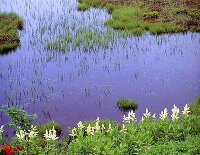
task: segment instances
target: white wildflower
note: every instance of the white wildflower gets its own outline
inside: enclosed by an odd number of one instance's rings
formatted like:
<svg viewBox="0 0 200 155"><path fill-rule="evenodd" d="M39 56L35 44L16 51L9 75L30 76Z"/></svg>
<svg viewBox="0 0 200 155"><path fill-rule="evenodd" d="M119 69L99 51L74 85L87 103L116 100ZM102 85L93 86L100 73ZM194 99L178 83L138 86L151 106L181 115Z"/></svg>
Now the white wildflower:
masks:
<svg viewBox="0 0 200 155"><path fill-rule="evenodd" d="M146 108L146 112L144 113L141 121L143 121L145 119L149 119L151 115L151 112L148 111L148 108Z"/></svg>
<svg viewBox="0 0 200 155"><path fill-rule="evenodd" d="M190 109L188 105L186 104L182 112L184 114L182 115L188 116L190 112Z"/></svg>
<svg viewBox="0 0 200 155"><path fill-rule="evenodd" d="M36 137L38 133L36 129L36 126L33 126L32 124L30 132L28 133L27 134L29 138L35 138Z"/></svg>
<svg viewBox="0 0 200 155"><path fill-rule="evenodd" d="M161 111L160 118L161 119L163 120L168 117L168 111L166 107L164 110L165 111Z"/></svg>
<svg viewBox="0 0 200 155"><path fill-rule="evenodd" d="M81 121L77 124L78 128L79 129L83 129L85 127Z"/></svg>
<svg viewBox="0 0 200 155"><path fill-rule="evenodd" d="M172 121L174 121L178 119L179 117L178 116L180 111L179 108L177 108L174 104L173 110L172 108L172 113L171 118L172 116Z"/></svg>
<svg viewBox="0 0 200 155"><path fill-rule="evenodd" d="M108 132L112 130L112 127L111 123L109 123L107 131Z"/></svg>
<svg viewBox="0 0 200 155"><path fill-rule="evenodd" d="M99 116L98 118L97 116L96 122L99 122L100 120Z"/></svg>
<svg viewBox="0 0 200 155"><path fill-rule="evenodd" d="M111 123L109 123L109 129L112 129Z"/></svg>
<svg viewBox="0 0 200 155"><path fill-rule="evenodd" d="M95 129L97 133L101 128L98 122L96 122Z"/></svg>
<svg viewBox="0 0 200 155"><path fill-rule="evenodd" d="M106 129L104 125L103 123L101 129L104 130Z"/></svg>
<svg viewBox="0 0 200 155"><path fill-rule="evenodd" d="M90 124L89 124L86 130L85 130L88 136L89 135L94 135L94 128L92 128Z"/></svg>
<svg viewBox="0 0 200 155"><path fill-rule="evenodd" d="M152 117L154 119L156 119L156 114L153 114Z"/></svg>
<svg viewBox="0 0 200 155"><path fill-rule="evenodd" d="M44 135L45 139L48 140L56 140L60 137L56 137L56 131L54 125L53 128L50 130L46 130L46 133Z"/></svg>
<svg viewBox="0 0 200 155"><path fill-rule="evenodd" d="M125 125L123 123L121 131L124 132L128 131L127 130L125 127Z"/></svg>
<svg viewBox="0 0 200 155"><path fill-rule="evenodd" d="M0 135L4 132L4 128L3 130L4 125L3 124L0 128Z"/></svg>
<svg viewBox="0 0 200 155"><path fill-rule="evenodd" d="M151 115L151 112L148 111L148 108L146 108L146 112L143 114L145 118L148 118L149 119Z"/></svg>
<svg viewBox="0 0 200 155"><path fill-rule="evenodd" d="M4 125L3 124L0 128L0 141L2 138L2 134L3 136L4 128L3 130Z"/></svg>
<svg viewBox="0 0 200 155"><path fill-rule="evenodd" d="M19 130L16 134L17 138L20 140L25 140L27 133L24 131L23 130Z"/></svg>
<svg viewBox="0 0 200 155"><path fill-rule="evenodd" d="M76 131L78 130L74 127L71 132L71 134L69 134L70 136L75 137L76 135Z"/></svg>
<svg viewBox="0 0 200 155"><path fill-rule="evenodd" d="M136 121L135 112L134 114L133 110L132 110L128 112L128 114L127 118L125 114L123 117L123 121L124 123L128 123L135 122Z"/></svg>

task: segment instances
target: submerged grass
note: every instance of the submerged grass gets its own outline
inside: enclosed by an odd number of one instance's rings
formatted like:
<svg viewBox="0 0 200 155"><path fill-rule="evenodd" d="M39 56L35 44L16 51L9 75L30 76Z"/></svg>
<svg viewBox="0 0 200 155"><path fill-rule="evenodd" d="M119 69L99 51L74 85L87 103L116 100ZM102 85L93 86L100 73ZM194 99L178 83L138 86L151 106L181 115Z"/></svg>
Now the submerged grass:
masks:
<svg viewBox="0 0 200 155"><path fill-rule="evenodd" d="M3 54L9 52L11 50L15 49L19 44L19 39L17 31L18 29L22 29L23 25L23 21L17 14L13 13L0 13L0 54Z"/></svg>
<svg viewBox="0 0 200 155"><path fill-rule="evenodd" d="M100 47L106 47L108 46L114 42L114 33L112 30L108 29L108 30L104 32L100 32L97 30L90 28L78 28L78 29L72 31L68 30L63 34L60 34L58 38L56 40L49 42L48 43L48 48L50 49L62 51L67 51L69 47L74 47L72 48L81 47L85 50L94 49L96 49Z"/></svg>
<svg viewBox="0 0 200 155"><path fill-rule="evenodd" d="M85 5L84 10L90 7L105 7L112 16L112 18L107 20L104 24L120 31L127 31L135 35L140 35L147 31L149 31L153 34L169 33L182 32L190 30L193 31L200 31L200 11L198 5L198 1L196 0L189 2L186 0L181 0L177 2L170 0L158 0L152 1L138 0L133 2L129 0L125 1L97 0L80 0L79 2Z"/></svg>

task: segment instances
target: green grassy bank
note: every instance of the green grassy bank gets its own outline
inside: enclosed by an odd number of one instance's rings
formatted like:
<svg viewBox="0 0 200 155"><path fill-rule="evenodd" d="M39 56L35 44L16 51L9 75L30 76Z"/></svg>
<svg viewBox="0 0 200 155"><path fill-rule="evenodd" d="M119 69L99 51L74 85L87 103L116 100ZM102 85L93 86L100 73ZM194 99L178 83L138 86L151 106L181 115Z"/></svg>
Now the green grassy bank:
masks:
<svg viewBox="0 0 200 155"><path fill-rule="evenodd" d="M17 30L22 29L23 25L23 20L18 16L14 13L0 13L0 54L3 54L8 52L16 48L19 44L19 39L18 35Z"/></svg>
<svg viewBox="0 0 200 155"><path fill-rule="evenodd" d="M77 5L78 10L86 10L91 7L105 7L112 16L112 18L105 21L105 25L109 26L120 31L124 31L136 35L140 35L149 30L152 34L173 33L191 31L200 32L200 6L197 0L180 0L176 1L170 0L137 0L133 1L129 0L124 1L120 0L115 1L111 0L79 0L80 3Z"/></svg>

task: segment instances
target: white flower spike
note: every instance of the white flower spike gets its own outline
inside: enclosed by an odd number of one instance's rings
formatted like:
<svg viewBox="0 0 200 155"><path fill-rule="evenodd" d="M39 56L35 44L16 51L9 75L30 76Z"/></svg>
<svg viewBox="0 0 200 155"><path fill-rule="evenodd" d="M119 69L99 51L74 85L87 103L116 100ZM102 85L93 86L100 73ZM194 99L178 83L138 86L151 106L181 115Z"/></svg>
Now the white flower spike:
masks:
<svg viewBox="0 0 200 155"><path fill-rule="evenodd" d="M0 128L0 133L1 135L4 131L3 127L5 126L3 124Z"/></svg>
<svg viewBox="0 0 200 155"><path fill-rule="evenodd" d="M161 111L160 118L161 119L163 120L168 117L168 111L166 107L164 110L165 111Z"/></svg>
<svg viewBox="0 0 200 155"><path fill-rule="evenodd" d="M32 124L30 132L26 134L30 137L28 138L35 138L36 137L38 133L36 129L36 126L33 126Z"/></svg>
<svg viewBox="0 0 200 155"><path fill-rule="evenodd" d="M90 124L89 124L86 130L85 130L88 136L89 135L94 135L94 128L92 128Z"/></svg>
<svg viewBox="0 0 200 155"><path fill-rule="evenodd" d="M76 133L74 133L78 130L74 127L71 132L71 134L69 134L70 136L75 137L76 135Z"/></svg>
<svg viewBox="0 0 200 155"><path fill-rule="evenodd" d="M56 137L56 131L54 125L52 129L53 130L46 130L46 133L44 135L45 139L48 140L56 140L60 137Z"/></svg>
<svg viewBox="0 0 200 155"><path fill-rule="evenodd" d="M20 140L25 140L27 133L25 131L21 130L18 130L20 131L16 133L17 138Z"/></svg>
<svg viewBox="0 0 200 155"><path fill-rule="evenodd" d="M175 107L177 106L175 104L172 110L172 113L171 118L172 116L172 121L174 121L178 119L179 117L178 116L180 111L179 108Z"/></svg>
<svg viewBox="0 0 200 155"><path fill-rule="evenodd" d="M187 118L189 116L190 110L189 106L186 104L182 112L184 116L185 115Z"/></svg>
<svg viewBox="0 0 200 155"><path fill-rule="evenodd" d="M85 127L81 121L77 124L79 130L80 128L81 130Z"/></svg>

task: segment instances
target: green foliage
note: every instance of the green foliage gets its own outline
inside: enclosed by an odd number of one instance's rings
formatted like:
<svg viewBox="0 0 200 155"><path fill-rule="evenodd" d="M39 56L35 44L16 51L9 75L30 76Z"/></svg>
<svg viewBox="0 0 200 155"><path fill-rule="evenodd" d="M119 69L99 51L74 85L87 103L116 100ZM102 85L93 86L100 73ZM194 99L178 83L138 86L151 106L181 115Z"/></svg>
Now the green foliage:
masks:
<svg viewBox="0 0 200 155"><path fill-rule="evenodd" d="M38 131L39 136L32 136L28 135L30 138L15 138L9 143L13 146L18 145L23 148L15 153L27 155L28 154L34 155L41 154L47 154L51 155L58 154L67 154L71 155L78 154L100 154L111 155L115 154L120 155L145 154L157 154L155 155L164 154L200 154L199 144L200 140L200 123L199 106L200 100L198 96L195 102L191 105L191 112L188 116L188 113L190 109L184 108L184 113L178 115L178 119L171 120L168 116L164 119L156 119L152 117L146 117L136 123L134 121L131 123L126 123L122 125L114 121L106 120L99 120L99 118L93 121L84 122L84 123L79 122L76 129L75 127L69 131L71 138L71 142L66 139L59 141L51 139L50 140L41 138L41 136L47 128L48 131L54 125L56 130L61 129L61 125L59 123L52 121L45 124L44 125L40 124L37 127L36 133Z"/></svg>
<svg viewBox="0 0 200 155"><path fill-rule="evenodd" d="M101 7L102 5L100 1L98 0L79 0L80 3L88 6L87 9L90 7ZM78 3L78 5L79 5L79 4Z"/></svg>
<svg viewBox="0 0 200 155"><path fill-rule="evenodd" d="M200 134L198 133L191 132L192 129L187 122L195 121L195 122L199 121L199 118L190 119L191 116L185 117L183 116L178 120L174 122L169 119L161 120L151 120L147 119L141 122L137 125L133 123L125 125L125 130L123 131L119 128L115 126L105 132L100 131L95 133L94 135L90 135L84 136L80 134L69 144L68 153L71 154L120 154L118 155L129 154L182 154L180 153L192 154L199 153L199 149L198 142L200 138Z"/></svg>
<svg viewBox="0 0 200 155"><path fill-rule="evenodd" d="M80 11L84 11L88 9L90 7L85 3L81 3L83 4L79 4L77 5L77 9Z"/></svg>
<svg viewBox="0 0 200 155"><path fill-rule="evenodd" d="M190 103L191 113L192 115L196 115L200 116L200 96L199 94L196 98L196 99L191 105Z"/></svg>
<svg viewBox="0 0 200 155"><path fill-rule="evenodd" d="M38 117L37 116L36 114L33 115L29 115L25 110L21 109L18 108L13 106L12 107L6 106L8 105L3 105L1 109L0 110L2 113L3 111L5 115L8 115L11 121L11 122L7 124L13 126L15 126L17 130L18 127L19 128L26 131L30 130L33 120L34 120Z"/></svg>
<svg viewBox="0 0 200 155"><path fill-rule="evenodd" d="M4 54L16 48L19 44L19 39L17 31L18 29L22 29L23 25L23 20L14 13L0 13L0 46L0 54Z"/></svg>
<svg viewBox="0 0 200 155"><path fill-rule="evenodd" d="M159 16L159 12L157 11L154 11L150 12L144 13L144 17L146 18L153 19L157 19Z"/></svg>
<svg viewBox="0 0 200 155"><path fill-rule="evenodd" d="M116 5L113 1L97 0L93 1L85 0L81 0L80 3L87 4L87 7L105 7L112 16L112 18L105 21L105 25L109 26L121 32L129 32L126 34L142 35L144 32L149 31L153 34L171 33L184 32L189 30L196 31L200 31L200 15L198 9L193 9L193 7L189 5L186 7L178 6L172 1L163 2L163 0L158 2L152 1L146 1L140 0L136 2L126 3L129 5L120 5L120 1ZM155 11L155 7L158 11Z"/></svg>
<svg viewBox="0 0 200 155"><path fill-rule="evenodd" d="M121 99L118 99L117 104L118 107L125 110L130 109L136 109L138 106L138 104L134 101L130 99L123 98L119 98Z"/></svg>
<svg viewBox="0 0 200 155"><path fill-rule="evenodd" d="M99 120L99 124L101 127L103 123L106 129L107 128L108 129L109 128L109 124L111 124L111 126L118 128L121 126L115 121L109 120ZM91 126L95 126L96 120L91 120L93 121L87 121L83 122L83 124L84 126L88 126L90 123Z"/></svg>
<svg viewBox="0 0 200 155"><path fill-rule="evenodd" d="M66 140L60 141L48 140L44 141L43 139L43 144L41 144L41 139L38 137L36 137L29 140L20 140L16 138L13 138L13 141L10 143L13 145L17 145L21 147L22 149L19 151L15 152L16 154L23 155L53 155L66 154L65 149L67 145L67 141Z"/></svg>
<svg viewBox="0 0 200 155"><path fill-rule="evenodd" d="M200 18L200 13L199 9L194 9L190 10L188 14L189 14L190 17L194 20L199 22Z"/></svg>
<svg viewBox="0 0 200 155"><path fill-rule="evenodd" d="M62 34L55 40L51 42L48 42L48 48L50 49L62 51L67 51L70 45L71 46L75 48L78 47L83 47L85 50L94 49L101 47L106 47L114 42L114 32L110 29L104 32L99 32L98 30L94 30L90 28L81 28L74 30L76 32L72 33L69 31L65 32L67 33Z"/></svg>
<svg viewBox="0 0 200 155"><path fill-rule="evenodd" d="M106 6L106 10L109 11L107 12L111 14L114 10L116 6L112 4L107 4Z"/></svg>
<svg viewBox="0 0 200 155"><path fill-rule="evenodd" d="M62 129L62 125L58 122L54 121L50 121L44 124L41 123L37 125L38 136L39 135L41 137L43 137L44 133L45 135L46 130L49 130L53 128L54 127L55 127L56 133L58 137L61 135Z"/></svg>

